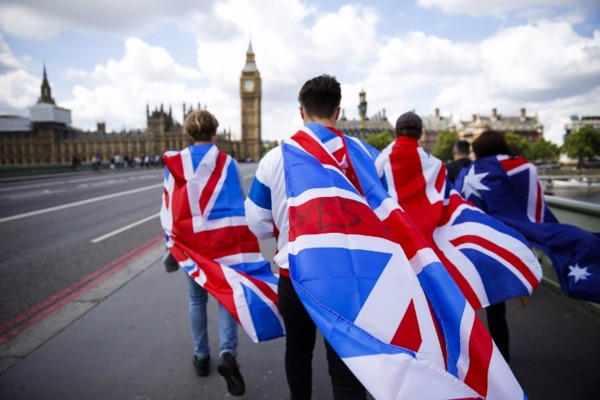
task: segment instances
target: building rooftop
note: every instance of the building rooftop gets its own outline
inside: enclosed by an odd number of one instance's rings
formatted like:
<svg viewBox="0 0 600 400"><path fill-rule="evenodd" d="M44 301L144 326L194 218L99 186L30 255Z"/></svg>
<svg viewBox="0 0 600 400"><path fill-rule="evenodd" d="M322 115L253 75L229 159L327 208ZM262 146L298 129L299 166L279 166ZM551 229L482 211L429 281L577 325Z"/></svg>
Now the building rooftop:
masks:
<svg viewBox="0 0 600 400"><path fill-rule="evenodd" d="M0 132L27 132L31 131L31 124L30 119L22 116L13 115L0 115Z"/></svg>

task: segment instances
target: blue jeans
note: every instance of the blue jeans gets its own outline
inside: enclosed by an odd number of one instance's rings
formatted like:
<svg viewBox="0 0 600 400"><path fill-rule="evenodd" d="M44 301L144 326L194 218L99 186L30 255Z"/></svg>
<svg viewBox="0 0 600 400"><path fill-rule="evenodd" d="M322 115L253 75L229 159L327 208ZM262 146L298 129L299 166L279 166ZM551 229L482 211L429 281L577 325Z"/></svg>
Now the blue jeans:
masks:
<svg viewBox="0 0 600 400"><path fill-rule="evenodd" d="M189 315L191 330L194 342L195 348L194 352L197 357L204 358L210 355L208 332L208 323L207 312L208 292L198 284L186 273L185 274L188 281L189 295ZM237 322L233 316L219 303L219 327L220 349L220 355L226 352L231 353L235 358L237 355L237 350L238 336L237 332L238 326Z"/></svg>

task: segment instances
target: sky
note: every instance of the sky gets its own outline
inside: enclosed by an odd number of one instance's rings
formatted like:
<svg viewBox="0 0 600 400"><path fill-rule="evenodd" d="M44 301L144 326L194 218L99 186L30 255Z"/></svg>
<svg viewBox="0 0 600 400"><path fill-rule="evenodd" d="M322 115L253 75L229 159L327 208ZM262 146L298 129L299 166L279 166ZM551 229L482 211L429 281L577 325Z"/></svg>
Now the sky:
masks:
<svg viewBox="0 0 600 400"><path fill-rule="evenodd" d="M104 122L108 132L146 128L146 107L171 109L175 121L183 122L183 105L207 108L237 140L241 135L239 81L250 42L262 80L262 139L282 141L301 127L297 96L304 81L321 74L335 75L342 85L342 107L348 119L358 119L359 91L366 91L368 117L384 112L393 125L400 114L412 110L423 116L433 115L436 109L458 122L470 120L473 113L488 117L494 107L500 115L517 116L523 107L529 117L537 115L544 127L544 138L560 145L568 116L600 115L600 0L376 0L367 2L294 0L91 0L76 2L69 0L1 0L0 5L0 115L28 115L28 110L39 98L44 65L57 105L71 110L73 127L85 130L95 130L98 122Z"/></svg>

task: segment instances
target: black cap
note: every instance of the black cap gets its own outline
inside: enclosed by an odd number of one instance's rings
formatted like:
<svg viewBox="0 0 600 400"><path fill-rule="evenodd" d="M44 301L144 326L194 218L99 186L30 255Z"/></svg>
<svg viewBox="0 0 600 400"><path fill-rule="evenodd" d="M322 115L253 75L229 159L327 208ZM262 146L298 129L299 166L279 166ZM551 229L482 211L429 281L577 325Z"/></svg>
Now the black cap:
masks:
<svg viewBox="0 0 600 400"><path fill-rule="evenodd" d="M422 131L422 120L418 115L411 111L410 111L403 114L397 119L396 124L396 128L397 130L401 129L414 130Z"/></svg>

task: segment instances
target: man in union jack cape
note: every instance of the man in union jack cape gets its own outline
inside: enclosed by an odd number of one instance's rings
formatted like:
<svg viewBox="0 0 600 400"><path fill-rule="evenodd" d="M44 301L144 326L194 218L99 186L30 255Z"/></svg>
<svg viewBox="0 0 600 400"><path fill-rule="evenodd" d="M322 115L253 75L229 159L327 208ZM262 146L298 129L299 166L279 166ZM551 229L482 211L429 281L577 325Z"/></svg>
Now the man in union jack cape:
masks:
<svg viewBox="0 0 600 400"><path fill-rule="evenodd" d="M537 258L522 235L498 220L486 214L462 198L449 184L444 163L424 150L418 143L423 131L422 119L410 110L399 117L396 124L395 139L381 154L376 161L378 172L384 175L388 191L413 221L459 286L474 309L486 308L488 328L496 344L507 361L510 361L507 324L504 315L504 300L515 297L530 295L542 279L542 271ZM500 312L501 318L493 317Z"/></svg>
<svg viewBox="0 0 600 400"><path fill-rule="evenodd" d="M316 326L298 295L291 278L288 245L295 222L289 217L287 201L288 177L284 170L284 146L278 146L267 153L260 161L245 204L248 225L259 239L275 238L277 242L277 251L274 260L279 267L280 276L278 289L280 310L285 324L286 336L285 369L292 400L310 400L312 395L312 359L316 338ZM335 79L327 76L321 76L306 82L300 92L299 96L301 117L306 121L317 120L327 126L334 126L336 118L332 115L339 113L339 105L341 98L341 86ZM366 400L366 390L333 349L330 338L325 337L325 344L334 400ZM300 175L298 179L309 182L312 176L302 176L303 166L299 165L295 167ZM332 260L324 260L312 265L327 270ZM344 154L339 153L340 160L347 158ZM335 290L335 286L328 289Z"/></svg>
<svg viewBox="0 0 600 400"><path fill-rule="evenodd" d="M261 160L246 203L249 226L259 236L278 235L278 253L275 258L280 266L286 265L291 283L284 291L286 296L300 298L302 307L316 325L331 348L376 399L456 399L460 398L523 399L525 394L472 307L417 228L382 185L374 163L378 152L359 140L345 136L333 127L340 111L341 89L334 77L323 75L305 82L299 97L304 127ZM290 333L285 307L281 307L288 336L285 353L290 352ZM288 382L297 378L288 366L286 353L286 369ZM356 391L354 397L336 396L334 383L334 398L364 398L364 392ZM281 274L279 288L280 306L283 302ZM292 395L293 400L311 398Z"/></svg>
<svg viewBox="0 0 600 400"><path fill-rule="evenodd" d="M521 233L531 245L543 251L551 260L562 290L571 297L582 300L600 303L600 233L592 233L572 225L560 223L545 203L543 191L534 165L522 157L512 155L503 135L495 131L484 131L472 144L476 159L468 169L461 171L456 183L456 188L460 190L465 198L489 214L499 219Z"/></svg>
<svg viewBox="0 0 600 400"><path fill-rule="evenodd" d="M252 233L246 224L243 204L244 198L243 187L235 161L228 155L218 150L214 143L218 122L212 114L205 110L189 113L184 122L184 132L194 138L194 144L181 151L169 151L162 157L165 164L165 180L161 219L162 226L166 234L168 250L186 273L190 299L190 321L195 345L193 361L199 376L208 375L210 359L207 324L207 308L208 292L219 301L220 363L216 369L226 380L228 391L236 397L245 394L245 384L236 360L238 339L237 328L238 321L254 342L280 337L284 333L278 310L276 293L277 277L271 272L270 265L261 255L257 238Z"/></svg>

